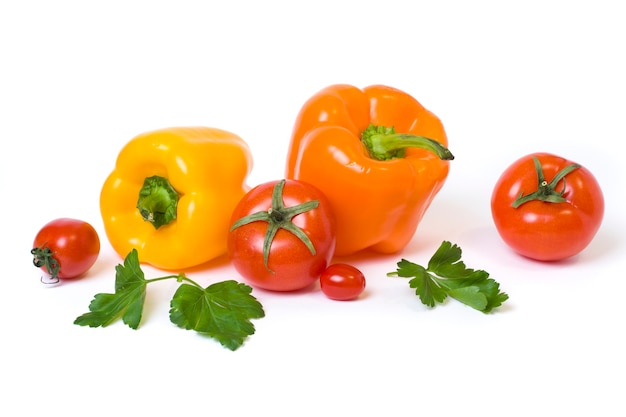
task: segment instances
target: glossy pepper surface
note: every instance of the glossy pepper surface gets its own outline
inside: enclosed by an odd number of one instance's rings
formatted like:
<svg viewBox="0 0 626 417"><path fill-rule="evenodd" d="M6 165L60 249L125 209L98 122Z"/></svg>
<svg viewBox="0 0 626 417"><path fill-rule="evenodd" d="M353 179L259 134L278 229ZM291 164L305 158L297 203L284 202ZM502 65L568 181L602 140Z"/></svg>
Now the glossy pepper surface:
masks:
<svg viewBox="0 0 626 417"><path fill-rule="evenodd" d="M252 157L247 143L237 135L220 129L205 127L175 127L144 133L130 140L119 153L115 167L104 183L100 197L100 207L106 234L112 246L120 256L125 257L133 248L137 249L140 261L165 270L184 269L199 265L226 253L230 217L235 206L249 189L245 182L252 168Z"/></svg>
<svg viewBox="0 0 626 417"><path fill-rule="evenodd" d="M443 186L449 171L449 160L454 159L447 147L448 139L440 119L407 93L388 86L375 85L360 89L351 85L340 84L330 86L318 92L305 103L297 116L287 156L286 177L311 183L325 193L331 203L337 222L337 244L335 255L343 257L368 248L379 253L394 253L404 248L411 240L420 222L433 199Z"/></svg>

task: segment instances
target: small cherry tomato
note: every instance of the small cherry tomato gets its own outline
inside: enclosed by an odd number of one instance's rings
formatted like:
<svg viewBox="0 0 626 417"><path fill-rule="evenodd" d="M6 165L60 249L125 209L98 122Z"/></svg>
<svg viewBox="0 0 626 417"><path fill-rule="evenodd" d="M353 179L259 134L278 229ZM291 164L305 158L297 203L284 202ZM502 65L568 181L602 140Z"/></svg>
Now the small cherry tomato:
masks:
<svg viewBox="0 0 626 417"><path fill-rule="evenodd" d="M529 258L542 261L555 261L565 259L578 254L592 241L602 222L604 211L604 203L603 194L597 181L590 171L580 165L555 155L546 153L535 153L520 158L507 168L498 180L494 188L491 199L492 216L498 232L505 243L518 253Z"/></svg>
<svg viewBox="0 0 626 417"><path fill-rule="evenodd" d="M345 301L357 298L364 290L366 285L366 281L362 272L354 266L340 263L330 265L320 276L320 286L323 293L330 299Z"/></svg>
<svg viewBox="0 0 626 417"><path fill-rule="evenodd" d="M89 270L96 261L100 251L100 242L98 234L91 224L80 220L68 218L60 218L51 221L42 227L35 237L31 253L33 257L33 264L43 270L50 278L51 282L55 282L59 279L74 278L79 277Z"/></svg>
<svg viewBox="0 0 626 417"><path fill-rule="evenodd" d="M314 283L330 263L336 245L334 216L330 204L324 194L316 188L306 183L294 180L270 181L257 186L248 192L236 206L232 215L230 232L228 236L228 253L234 268L252 285L263 289L277 291L290 291L302 289Z"/></svg>

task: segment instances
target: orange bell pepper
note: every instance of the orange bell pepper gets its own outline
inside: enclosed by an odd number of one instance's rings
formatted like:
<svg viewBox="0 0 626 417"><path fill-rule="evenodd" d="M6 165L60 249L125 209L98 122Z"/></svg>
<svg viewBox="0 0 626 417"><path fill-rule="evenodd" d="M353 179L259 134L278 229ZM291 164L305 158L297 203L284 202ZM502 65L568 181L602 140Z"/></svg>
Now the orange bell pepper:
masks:
<svg viewBox="0 0 626 417"><path fill-rule="evenodd" d="M387 86L375 85L360 89L350 85L332 85L318 92L305 103L297 117L287 156L285 177L310 183L325 193L331 203L337 222L335 256L346 256L368 248L379 253L395 253L404 248L412 239L420 222L433 199L443 186L449 171L449 161L454 158L447 148L447 137L440 119L421 105L417 100L404 92Z"/></svg>

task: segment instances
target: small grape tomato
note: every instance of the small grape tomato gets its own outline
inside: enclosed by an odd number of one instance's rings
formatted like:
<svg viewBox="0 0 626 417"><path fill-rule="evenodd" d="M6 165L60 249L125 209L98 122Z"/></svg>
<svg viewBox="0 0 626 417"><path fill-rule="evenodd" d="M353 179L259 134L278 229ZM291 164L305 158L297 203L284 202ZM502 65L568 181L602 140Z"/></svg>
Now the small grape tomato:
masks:
<svg viewBox="0 0 626 417"><path fill-rule="evenodd" d="M330 299L343 301L355 299L364 291L366 285L366 281L363 273L358 269L351 265L340 263L335 263L326 268L320 277L320 286L323 293Z"/></svg>
<svg viewBox="0 0 626 417"><path fill-rule="evenodd" d="M44 225L36 235L31 252L33 256L33 264L44 271L49 277L49 283L58 282L58 279L77 278L85 274L94 264L99 256L100 248L100 242L98 234L92 225L82 220L69 218L58 218Z"/></svg>

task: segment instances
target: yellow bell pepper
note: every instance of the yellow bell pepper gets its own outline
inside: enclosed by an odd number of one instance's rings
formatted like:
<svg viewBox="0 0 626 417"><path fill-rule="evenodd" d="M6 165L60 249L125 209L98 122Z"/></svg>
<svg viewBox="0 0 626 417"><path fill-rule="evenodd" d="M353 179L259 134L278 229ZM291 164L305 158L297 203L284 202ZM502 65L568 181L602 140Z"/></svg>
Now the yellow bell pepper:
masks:
<svg viewBox="0 0 626 417"><path fill-rule="evenodd" d="M144 133L130 140L119 153L114 170L105 181L100 194L100 208L106 234L113 248L120 256L125 257L133 248L137 250L140 262L165 270L181 270L202 264L226 253L230 218L235 206L249 189L246 180L252 168L252 155L246 142L238 136L230 132L214 128L202 127L175 127Z"/></svg>

